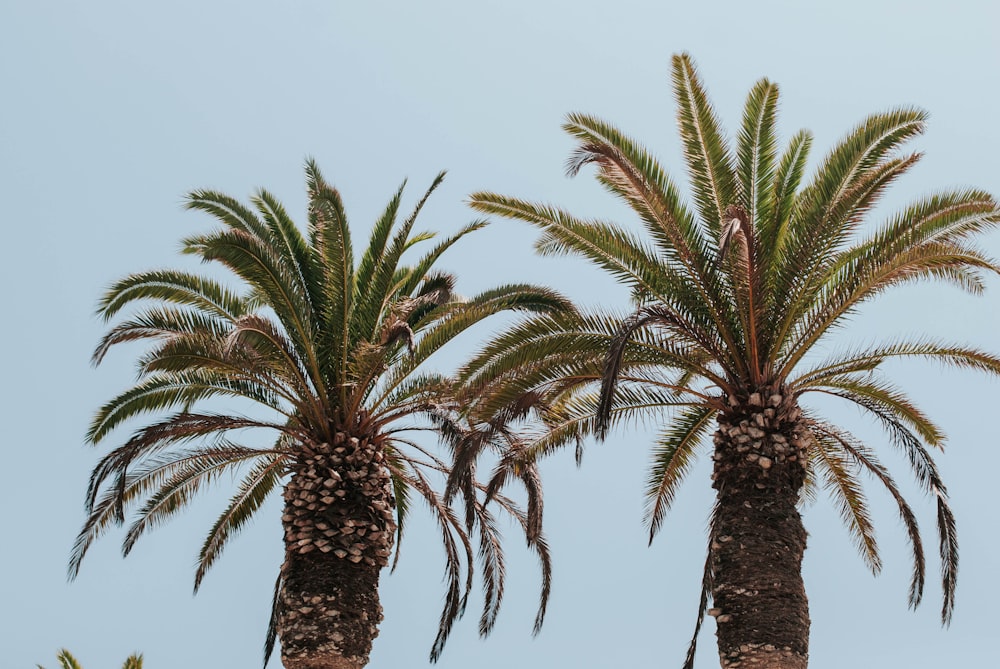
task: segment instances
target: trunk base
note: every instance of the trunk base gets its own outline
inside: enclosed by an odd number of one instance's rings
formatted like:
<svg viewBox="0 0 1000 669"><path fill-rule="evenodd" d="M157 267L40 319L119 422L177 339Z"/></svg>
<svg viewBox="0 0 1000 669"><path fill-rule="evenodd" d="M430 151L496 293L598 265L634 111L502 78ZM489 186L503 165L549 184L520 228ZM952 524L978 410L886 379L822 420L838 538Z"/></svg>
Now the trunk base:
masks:
<svg viewBox="0 0 1000 669"><path fill-rule="evenodd" d="M727 669L806 669L808 664L808 658L793 651L789 648L779 650L769 644L748 644L740 647L738 656L729 658L722 658L721 667Z"/></svg>
<svg viewBox="0 0 1000 669"><path fill-rule="evenodd" d="M357 669L367 665L373 640L378 634L378 625L382 619L382 610L378 596L380 566L353 563L316 551L306 555L297 555L284 566L284 587L280 597L279 625L283 632L281 640L282 662L286 669Z"/></svg>
<svg viewBox="0 0 1000 669"><path fill-rule="evenodd" d="M323 653L315 651L308 656L291 658L283 657L281 662L286 669L361 669L368 663L360 658L351 658L345 657L336 652Z"/></svg>

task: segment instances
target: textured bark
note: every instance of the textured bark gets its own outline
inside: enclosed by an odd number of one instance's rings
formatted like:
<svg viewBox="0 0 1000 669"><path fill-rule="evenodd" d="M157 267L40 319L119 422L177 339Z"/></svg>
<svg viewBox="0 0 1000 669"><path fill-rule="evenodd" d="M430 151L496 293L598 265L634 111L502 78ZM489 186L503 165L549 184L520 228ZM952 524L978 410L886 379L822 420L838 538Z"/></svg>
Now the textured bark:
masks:
<svg viewBox="0 0 1000 669"><path fill-rule="evenodd" d="M394 539L395 527L390 476L385 466L384 456L375 439L351 437L338 432L333 444L323 444L313 449L305 448L285 489L284 535L286 556L282 569L282 585L278 600L277 630L281 642L282 662L286 669L359 669L367 665L372 644L383 616L377 590L380 571L387 564Z"/></svg>
<svg viewBox="0 0 1000 669"><path fill-rule="evenodd" d="M713 609L708 612L716 617L718 646L722 668L803 669L808 665L809 607L801 575L801 564L807 537L796 505L805 477L805 437L799 425L800 412L793 399L765 391L752 393L746 398L729 398L730 410L720 414L715 443L713 485L717 491L717 505L712 532Z"/></svg>

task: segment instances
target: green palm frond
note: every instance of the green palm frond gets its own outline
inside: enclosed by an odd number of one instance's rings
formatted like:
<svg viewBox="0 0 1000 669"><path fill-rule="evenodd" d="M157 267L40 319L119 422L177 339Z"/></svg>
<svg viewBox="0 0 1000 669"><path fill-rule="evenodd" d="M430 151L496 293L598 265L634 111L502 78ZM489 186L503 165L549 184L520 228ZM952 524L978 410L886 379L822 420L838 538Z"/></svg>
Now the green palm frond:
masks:
<svg viewBox="0 0 1000 669"><path fill-rule="evenodd" d="M228 459L220 464L208 463L203 460L189 460L187 465L178 465L169 479L162 483L156 491L137 511L137 516L128 529L122 547L122 554L128 556L136 542L145 532L162 524L179 512L183 511L193 498L203 487L212 483L228 470L238 467L243 462L235 459Z"/></svg>
<svg viewBox="0 0 1000 669"><path fill-rule="evenodd" d="M373 226L368 245L363 254L358 266L356 274L356 286L358 290L363 291L372 289L372 280L377 268L382 262L389 236L397 221L397 215L406 183L405 179L397 191L386 206L385 210ZM362 295L358 295L357 299L361 302L365 301Z"/></svg>
<svg viewBox="0 0 1000 669"><path fill-rule="evenodd" d="M181 468L209 470L224 468L231 462L241 462L259 457L263 454L258 450L231 444L223 445L176 452L147 459L127 472L123 489L112 486L90 504L88 518L75 541L69 564L68 573L71 579L78 574L82 560L92 543L110 528L121 524L126 506L135 504L143 496L160 487Z"/></svg>
<svg viewBox="0 0 1000 669"><path fill-rule="evenodd" d="M822 384L814 386L818 390L847 400L866 410L875 409L877 418L889 417L915 431L922 441L932 446L943 447L944 434L905 394L893 385L869 375L845 375L826 379Z"/></svg>
<svg viewBox="0 0 1000 669"><path fill-rule="evenodd" d="M710 245L704 237L693 216L684 204L676 186L654 157L638 144L609 124L592 117L580 114L570 114L562 128L578 140L578 148L572 155L568 164L570 176L574 176L586 165L593 163L598 167L598 180L611 192L621 198L638 213L648 232L657 244L657 249L670 267L678 264L692 274L704 275L709 263L708 249Z"/></svg>
<svg viewBox="0 0 1000 669"><path fill-rule="evenodd" d="M254 289L276 313L278 317L289 329L289 336L300 346L311 340L314 325L311 304L295 268L289 264L269 242L241 231L220 230L214 232L190 237L184 241L186 253L199 255L202 260L219 262L233 272Z"/></svg>
<svg viewBox="0 0 1000 669"><path fill-rule="evenodd" d="M812 135L807 131L801 130L792 137L778 163L771 192L771 210L773 214L770 220L764 219L760 224L761 246L769 251L770 261L768 267L782 266L780 259L788 250L788 231L798 192L805 170L812 142Z"/></svg>
<svg viewBox="0 0 1000 669"><path fill-rule="evenodd" d="M488 223L482 220L478 220L464 226L456 233L444 239L437 244L408 270L406 278L400 285L399 290L400 294L407 295L412 294L417 288L420 282L424 280L443 253L468 234L484 228Z"/></svg>
<svg viewBox="0 0 1000 669"><path fill-rule="evenodd" d="M778 87L764 78L756 84L750 92L744 109L743 122L738 140L737 163L737 178L740 188L742 206L759 229L772 220L772 208L774 204L771 198L772 186L775 176L777 156L777 142L775 126L778 92Z"/></svg>
<svg viewBox="0 0 1000 669"><path fill-rule="evenodd" d="M74 656L66 649L62 649L57 655L57 659L62 669L82 669L81 666ZM35 665L40 669L44 669L39 665Z"/></svg>
<svg viewBox="0 0 1000 669"><path fill-rule="evenodd" d="M142 669L143 665L143 654L133 654L126 659L123 665L122 669Z"/></svg>
<svg viewBox="0 0 1000 669"><path fill-rule="evenodd" d="M173 374L158 373L152 374L101 407L95 416L86 435L87 441L95 444L99 442L120 424L144 414L157 412L181 406L189 406L199 401L214 397L247 398L280 412L281 406L277 395L267 387L240 379L235 379L205 370L194 370Z"/></svg>
<svg viewBox="0 0 1000 669"><path fill-rule="evenodd" d="M93 364L100 364L109 349L116 344L153 339L165 340L172 337L187 335L198 338L206 336L218 338L230 330L230 324L210 314L166 307L150 309L144 311L110 329L108 333L102 338L92 357Z"/></svg>
<svg viewBox="0 0 1000 669"><path fill-rule="evenodd" d="M323 274L323 308L320 315L323 327L319 336L318 356L333 363L332 369L327 370L326 386L338 387L337 399L341 405L346 402L346 377L348 361L348 352L351 348L350 335L351 316L354 306L355 278L353 248L347 218L339 192L326 182L314 162L309 161L306 168L310 205L309 218L310 238Z"/></svg>
<svg viewBox="0 0 1000 669"><path fill-rule="evenodd" d="M98 313L106 321L111 319L130 303L137 300L156 300L166 303L189 306L223 319L232 320L246 313L248 307L247 300L213 280L184 272L171 270L157 270L130 275L112 285L99 302Z"/></svg>
<svg viewBox="0 0 1000 669"><path fill-rule="evenodd" d="M819 286L831 253L855 231L862 219L851 206L859 208L859 214L865 212L892 174L881 160L898 145L922 131L925 114L919 110L899 109L887 113L872 115L847 136L823 161L812 183L799 193L785 237L785 246L781 254L782 263L775 267L775 294L786 298L775 304L777 323L775 341L780 342L807 305ZM910 163L903 163L898 169L903 169Z"/></svg>
<svg viewBox="0 0 1000 669"><path fill-rule="evenodd" d="M902 521L907 531L907 535L913 554L913 569L910 586L909 601L911 607L915 607L921 602L925 577L925 560L921 538L915 514L903 497L896 484L889 473L871 450L847 433L828 423L815 421L811 424L813 435L839 447L847 455L883 484L896 503Z"/></svg>
<svg viewBox="0 0 1000 669"><path fill-rule="evenodd" d="M841 442L825 433L817 432L810 454L810 458L823 480L823 487L834 500L843 521L850 532L856 547L873 573L877 574L881 571L882 563L878 549L873 522L866 497L857 477L856 465L840 447Z"/></svg>
<svg viewBox="0 0 1000 669"><path fill-rule="evenodd" d="M193 591L197 592L203 578L219 556L230 538L236 534L246 525L263 503L266 498L279 483L286 459L272 455L261 459L255 468L246 475L228 506L212 527L199 553Z"/></svg>
<svg viewBox="0 0 1000 669"><path fill-rule="evenodd" d="M649 528L649 542L651 543L661 527L666 515L670 508L677 490L693 463L695 454L711 427L716 411L708 407L698 406L679 412L669 428L661 435L653 449L653 461L647 479L645 521Z"/></svg>
<svg viewBox="0 0 1000 669"><path fill-rule="evenodd" d="M738 184L734 174L733 161L719 126L718 119L691 59L686 53L672 57L672 74L673 86L678 105L677 115L687 168L702 221L714 240L718 240L726 208L737 200Z"/></svg>

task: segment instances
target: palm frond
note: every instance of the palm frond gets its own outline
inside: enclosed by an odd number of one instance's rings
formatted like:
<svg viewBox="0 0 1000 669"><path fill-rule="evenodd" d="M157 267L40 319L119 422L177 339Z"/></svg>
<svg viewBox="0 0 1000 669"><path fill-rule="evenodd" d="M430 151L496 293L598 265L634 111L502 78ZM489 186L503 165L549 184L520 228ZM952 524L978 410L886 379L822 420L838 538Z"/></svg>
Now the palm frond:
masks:
<svg viewBox="0 0 1000 669"><path fill-rule="evenodd" d="M824 487L834 500L843 521L851 534L858 551L874 574L878 574L882 568L882 562L879 554L874 527L866 497L857 477L857 471L841 447L842 441L834 438L825 432L817 431L809 455L819 474L824 480Z"/></svg>
<svg viewBox="0 0 1000 669"><path fill-rule="evenodd" d="M828 423L815 420L811 426L814 435L819 435L836 444L848 455L881 482L896 502L899 514L907 531L907 535L913 554L913 567L909 595L909 604L912 609L919 605L922 598L925 576L925 560L921 538L916 518L911 508L905 500L892 477L870 449L847 433Z"/></svg>
<svg viewBox="0 0 1000 669"><path fill-rule="evenodd" d="M400 295L410 295L416 290L419 283L426 277L440 257L459 240L471 233L486 227L488 223L483 220L477 220L463 227L456 233L442 240L418 261L408 273L405 281L401 283L399 291Z"/></svg>
<svg viewBox="0 0 1000 669"><path fill-rule="evenodd" d="M107 322L128 305L137 300L150 300L192 307L222 319L233 320L246 313L248 307L247 300L214 280L185 272L173 270L154 270L130 275L114 283L100 299L97 313Z"/></svg>
<svg viewBox="0 0 1000 669"><path fill-rule="evenodd" d="M349 226L341 197L338 191L326 182L315 162L310 160L306 166L309 201L309 233L312 247L316 250L317 260L321 264L323 279L324 309L321 317L323 326L319 334L318 356L332 365L326 384L332 387L340 386L339 399L342 404L346 398L346 387L342 385L346 376L347 354L350 349L350 326L354 300L355 285L353 250Z"/></svg>
<svg viewBox="0 0 1000 669"><path fill-rule="evenodd" d="M263 649L263 660L262 669L265 669L272 654L277 640L278 632L278 623L279 617L280 595L283 584L283 575L279 569L279 573L276 579L273 591L270 615Z"/></svg>
<svg viewBox="0 0 1000 669"><path fill-rule="evenodd" d="M239 532L249 521L279 482L285 465L285 459L275 456L269 456L263 458L244 478L226 509L213 525L199 553L194 585L195 593L199 588L202 580L221 553L230 538Z"/></svg>
<svg viewBox="0 0 1000 669"><path fill-rule="evenodd" d="M202 457L192 457L186 454L181 460L173 459L168 467L156 462L153 470L144 472L142 486L152 486L153 479L160 479L157 488L137 512L137 516L128 529L122 545L122 553L126 556L130 553L139 537L148 530L160 525L185 508L194 496L205 486L212 483L225 473L241 467L247 460L262 459L266 462L274 460L275 456L258 450L228 447L212 449ZM127 478L124 486L128 489L129 485Z"/></svg>
<svg viewBox="0 0 1000 669"><path fill-rule="evenodd" d="M685 159L695 198L702 221L712 238L717 242L726 208L737 200L738 186L734 173L733 162L720 128L718 119L691 59L686 53L672 57L672 77L674 92L678 107L677 115Z"/></svg>
<svg viewBox="0 0 1000 669"><path fill-rule="evenodd" d="M711 426L717 410L704 406L693 406L678 412L670 426L659 438L653 449L652 463L647 478L645 494L646 498L644 520L649 528L649 544L655 538L673 502L676 492L693 463L694 456Z"/></svg>
<svg viewBox="0 0 1000 669"><path fill-rule="evenodd" d="M772 219L772 208L775 204L771 199L772 187L775 179L777 144L775 124L778 96L778 86L765 78L756 83L749 93L744 110L743 122L737 145L737 176L742 196L741 204L758 230L763 229Z"/></svg>

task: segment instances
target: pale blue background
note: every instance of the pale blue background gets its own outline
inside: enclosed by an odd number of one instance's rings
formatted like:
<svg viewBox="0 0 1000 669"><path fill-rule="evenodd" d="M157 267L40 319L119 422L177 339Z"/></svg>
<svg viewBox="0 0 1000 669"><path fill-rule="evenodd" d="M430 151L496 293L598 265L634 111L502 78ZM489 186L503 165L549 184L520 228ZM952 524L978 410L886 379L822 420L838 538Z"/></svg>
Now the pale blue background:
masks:
<svg viewBox="0 0 1000 669"><path fill-rule="evenodd" d="M807 126L816 133L814 160L865 114L905 102L931 111L923 164L897 186L886 204L896 206L936 188L973 185L1000 192L997 11L995 2L589 2L194 2L6 1L0 4L0 177L4 368L0 394L0 667L51 666L59 646L72 648L87 669L117 666L134 649L145 651L148 669L258 667L274 575L281 558L279 507L273 502L229 549L196 598L191 597L194 555L228 491L204 496L187 516L153 533L123 562L114 535L95 546L75 584L65 583L66 556L80 523L86 476L98 455L81 441L92 410L132 380L132 350L122 349L95 372L87 359L103 328L91 312L108 282L130 271L185 263L176 253L179 239L211 223L180 208L185 191L208 186L243 197L259 186L270 188L303 220L303 157L313 154L344 196L356 229L362 234L403 177L411 177L410 199L443 167L451 174L423 215L423 226L449 232L474 217L462 200L482 188L560 203L581 214L630 219L588 176L566 180L562 165L572 145L558 128L564 113L579 110L606 117L647 144L682 178L668 77L670 54L690 50L731 133L736 129L744 96L757 77L768 76L782 85L782 134ZM458 625L439 667L679 667L694 619L710 496L707 467L695 470L659 540L646 549L640 493L649 435L639 431L590 446L581 472L568 453L546 463L547 526L558 569L547 625L537 640L529 637L538 572L512 531L509 594L494 636L478 640L474 611ZM878 580L868 574L826 500L806 512L811 536L805 567L813 617L812 668L987 666L994 660L1000 585L998 577L996 382L912 364L895 376L945 425L952 446L940 460L958 515L962 556L957 612L951 630L940 629L933 506L916 494L898 457L886 456L916 503L930 559L926 603L914 614L906 609L907 548L890 500L872 486L887 570ZM587 304L625 305L623 291L579 261L538 259L531 253L532 230L498 221L446 258L467 294L507 280L550 283ZM372 657L372 668L425 666L442 598L442 556L426 518L412 525L399 572L383 581L386 620ZM987 297L973 300L943 287L908 289L862 314L841 341L866 341L890 333L933 332L996 350L1000 282L992 277ZM703 634L698 667L718 666L711 623ZM876 439L854 410L830 409ZM994 232L983 244L1000 256L1000 237Z"/></svg>

